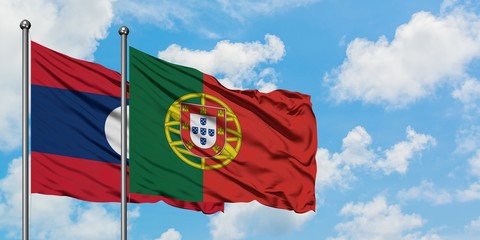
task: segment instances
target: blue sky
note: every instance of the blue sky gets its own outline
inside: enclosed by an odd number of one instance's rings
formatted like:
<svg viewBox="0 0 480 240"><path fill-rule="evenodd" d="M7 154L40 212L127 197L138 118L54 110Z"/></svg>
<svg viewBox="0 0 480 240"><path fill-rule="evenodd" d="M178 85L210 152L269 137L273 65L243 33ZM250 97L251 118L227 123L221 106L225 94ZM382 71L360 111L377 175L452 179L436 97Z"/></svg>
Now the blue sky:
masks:
<svg viewBox="0 0 480 240"><path fill-rule="evenodd" d="M401 1L307 0L186 1L74 0L1 0L0 5L0 26L2 30L0 49L1 88L0 125L0 239L19 239L21 230L20 136L21 82L21 32L18 26L24 17L32 21L31 38L46 46L75 57L96 62L119 71L120 46L119 27L125 25L130 28L129 45L163 59L194 67L214 75L226 86L231 88L263 90L286 89L311 95L318 128L317 179L317 211L301 214L266 207L256 203L227 204L225 212L209 216L174 208L162 203L129 206L129 239L187 240L192 239L234 240L245 239L478 239L480 234L480 7L476 1L446 0ZM119 204L94 204L63 197L36 195L32 196L32 239L119 239Z"/></svg>

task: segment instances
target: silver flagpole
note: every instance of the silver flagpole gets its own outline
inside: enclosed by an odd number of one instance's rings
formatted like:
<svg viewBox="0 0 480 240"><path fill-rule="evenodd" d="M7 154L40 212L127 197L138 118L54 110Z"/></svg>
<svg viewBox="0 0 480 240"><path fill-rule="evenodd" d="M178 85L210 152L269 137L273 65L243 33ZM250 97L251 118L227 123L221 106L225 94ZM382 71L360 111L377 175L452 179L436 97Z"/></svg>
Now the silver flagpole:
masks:
<svg viewBox="0 0 480 240"><path fill-rule="evenodd" d="M30 82L29 75L29 69L30 55L29 48L30 44L29 35L29 30L32 24L27 20L21 20L20 27L22 30L22 240L29 240L29 228L30 210L29 206L30 200L30 177L29 148L29 124L28 120L29 108L29 86Z"/></svg>
<svg viewBox="0 0 480 240"><path fill-rule="evenodd" d="M126 92L127 66L127 60L126 56L127 52L127 37L129 30L126 26L122 26L119 30L119 33L121 37L121 240L127 240L127 195L126 197L127 189L126 179L127 171L126 173L127 153L127 115Z"/></svg>

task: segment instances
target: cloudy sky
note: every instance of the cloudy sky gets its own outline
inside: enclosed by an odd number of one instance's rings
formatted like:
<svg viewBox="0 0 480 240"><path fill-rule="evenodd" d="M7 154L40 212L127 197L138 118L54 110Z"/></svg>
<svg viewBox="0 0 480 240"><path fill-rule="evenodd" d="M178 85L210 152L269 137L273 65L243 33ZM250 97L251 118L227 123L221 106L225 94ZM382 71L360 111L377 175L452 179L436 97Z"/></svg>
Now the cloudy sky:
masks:
<svg viewBox="0 0 480 240"><path fill-rule="evenodd" d="M468 0L377 1L335 0L215 0L209 1L133 0L1 0L0 5L1 42L0 47L0 98L0 239L19 239L21 235L21 40L20 20L27 18L32 22L31 38L41 44L74 57L96 62L118 71L120 63L118 27L125 25L130 28L129 45L163 59L197 68L216 77L227 87L238 89L258 89L266 92L276 89L286 89L311 95L318 128L317 176L316 185L317 211L301 214L265 207L255 202L226 205L225 213L210 215L174 208L162 203L129 206L129 239L181 240L302 239L479 239L480 229L480 3ZM120 235L120 217L119 204L94 204L63 197L54 197L34 194L32 198L31 234L33 239L118 239Z"/></svg>

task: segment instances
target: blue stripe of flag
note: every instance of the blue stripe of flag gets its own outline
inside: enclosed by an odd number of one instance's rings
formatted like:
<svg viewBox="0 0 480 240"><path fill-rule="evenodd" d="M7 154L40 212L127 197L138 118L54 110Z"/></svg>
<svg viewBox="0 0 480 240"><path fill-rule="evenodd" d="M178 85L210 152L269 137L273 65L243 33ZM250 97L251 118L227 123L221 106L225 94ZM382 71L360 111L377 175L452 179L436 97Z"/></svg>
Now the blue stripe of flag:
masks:
<svg viewBox="0 0 480 240"><path fill-rule="evenodd" d="M104 128L106 120L111 111L120 106L120 99L117 97L60 89L35 85L31 85L31 91L32 99L34 99L31 104L32 117L31 124L31 150L38 152L105 162L115 163L120 164L120 156L110 146L106 138Z"/></svg>

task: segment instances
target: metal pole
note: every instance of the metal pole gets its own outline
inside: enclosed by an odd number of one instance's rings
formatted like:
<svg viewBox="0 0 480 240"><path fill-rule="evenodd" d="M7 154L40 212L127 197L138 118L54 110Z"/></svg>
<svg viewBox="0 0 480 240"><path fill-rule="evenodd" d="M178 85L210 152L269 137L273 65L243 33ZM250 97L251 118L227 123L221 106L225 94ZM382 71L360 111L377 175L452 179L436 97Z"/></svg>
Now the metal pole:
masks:
<svg viewBox="0 0 480 240"><path fill-rule="evenodd" d="M126 197L127 191L126 177L127 173L126 171L127 155L127 115L126 92L127 64L127 60L126 56L127 52L127 37L129 30L126 26L122 26L119 30L119 33L121 37L121 240L127 240L127 195Z"/></svg>
<svg viewBox="0 0 480 240"><path fill-rule="evenodd" d="M30 44L29 35L29 30L32 24L27 20L21 20L20 27L22 30L22 240L29 240L29 228L30 210L29 206L30 200L30 177L29 148L29 124L28 120L29 110L29 83L30 85L29 72L30 53L29 48Z"/></svg>

